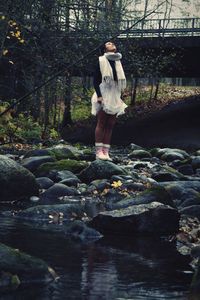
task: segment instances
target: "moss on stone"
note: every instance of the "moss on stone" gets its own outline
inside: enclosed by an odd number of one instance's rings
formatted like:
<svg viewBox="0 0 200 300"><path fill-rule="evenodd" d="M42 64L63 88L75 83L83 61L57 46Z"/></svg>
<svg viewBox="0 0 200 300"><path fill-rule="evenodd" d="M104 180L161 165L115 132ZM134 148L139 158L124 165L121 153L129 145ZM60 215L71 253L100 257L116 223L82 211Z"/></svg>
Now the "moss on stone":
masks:
<svg viewBox="0 0 200 300"><path fill-rule="evenodd" d="M66 148L51 148L53 149L49 149L48 151L50 155L51 156L55 157L57 160L70 159L76 159L76 156L70 149Z"/></svg>
<svg viewBox="0 0 200 300"><path fill-rule="evenodd" d="M11 280L11 284L12 288L16 289L20 284L21 283L19 277L16 275L12 275Z"/></svg>
<svg viewBox="0 0 200 300"><path fill-rule="evenodd" d="M20 251L17 249L12 248L1 243L0 244L0 269L7 272L7 271L16 274L20 279L20 274L47 274L48 272L48 265L42 260L38 258L33 257ZM17 281L17 277L12 280Z"/></svg>
<svg viewBox="0 0 200 300"><path fill-rule="evenodd" d="M37 171L37 175L41 175L52 170L62 171L63 170L68 170L74 173L78 173L88 166L88 163L84 161L80 161L69 159L64 159L56 162L50 163L45 163L40 166Z"/></svg>
<svg viewBox="0 0 200 300"><path fill-rule="evenodd" d="M144 158L150 158L152 157L151 153L147 152L149 151L143 150L135 150L133 151L129 154L130 159L131 158L141 158L139 159Z"/></svg>
<svg viewBox="0 0 200 300"><path fill-rule="evenodd" d="M153 148L149 150L149 151L153 157L157 157L158 153L160 149L161 148Z"/></svg>
<svg viewBox="0 0 200 300"><path fill-rule="evenodd" d="M163 170L170 173L175 175L179 177L180 178L184 178L185 176L181 173L179 172L175 169L169 166L163 166Z"/></svg>

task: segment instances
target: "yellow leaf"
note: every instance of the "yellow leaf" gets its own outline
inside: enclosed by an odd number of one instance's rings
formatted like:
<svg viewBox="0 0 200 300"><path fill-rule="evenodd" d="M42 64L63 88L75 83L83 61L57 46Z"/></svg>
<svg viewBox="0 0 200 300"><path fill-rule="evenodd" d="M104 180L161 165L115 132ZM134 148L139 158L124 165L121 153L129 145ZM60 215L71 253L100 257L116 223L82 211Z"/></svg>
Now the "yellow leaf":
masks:
<svg viewBox="0 0 200 300"><path fill-rule="evenodd" d="M5 16L1 16L1 19L4 20L5 18Z"/></svg>
<svg viewBox="0 0 200 300"><path fill-rule="evenodd" d="M19 37L21 33L19 32L21 31L17 31L15 34L16 37Z"/></svg>
<svg viewBox="0 0 200 300"><path fill-rule="evenodd" d="M110 185L114 188L117 188L121 186L122 184L123 183L119 180L117 181L112 181L114 182Z"/></svg>
<svg viewBox="0 0 200 300"><path fill-rule="evenodd" d="M22 43L26 42L22 39L18 42Z"/></svg>
<svg viewBox="0 0 200 300"><path fill-rule="evenodd" d="M10 60L9 61L10 64L14 64L14 62Z"/></svg>
<svg viewBox="0 0 200 300"><path fill-rule="evenodd" d="M6 50L3 50L3 55L5 56L8 52L7 48Z"/></svg>

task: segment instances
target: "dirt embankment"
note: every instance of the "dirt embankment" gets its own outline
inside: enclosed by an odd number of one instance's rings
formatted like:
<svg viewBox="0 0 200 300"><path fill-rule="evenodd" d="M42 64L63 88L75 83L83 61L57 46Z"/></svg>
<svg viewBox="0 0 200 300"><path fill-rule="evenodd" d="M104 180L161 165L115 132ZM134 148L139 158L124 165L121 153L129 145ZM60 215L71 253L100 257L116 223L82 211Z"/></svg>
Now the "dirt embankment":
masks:
<svg viewBox="0 0 200 300"><path fill-rule="evenodd" d="M144 113L137 114L137 117L128 119L122 122L119 121L116 125L113 132L112 143L118 145L126 145L130 143L135 143L145 147L176 147L188 150L200 149L200 95L187 97L186 99L180 101L170 102L160 109L154 109L153 112L149 111L144 111ZM94 137L95 119L91 124L83 125L85 124L72 128L63 128L62 136L66 141L73 142L79 142L87 144L94 144Z"/></svg>

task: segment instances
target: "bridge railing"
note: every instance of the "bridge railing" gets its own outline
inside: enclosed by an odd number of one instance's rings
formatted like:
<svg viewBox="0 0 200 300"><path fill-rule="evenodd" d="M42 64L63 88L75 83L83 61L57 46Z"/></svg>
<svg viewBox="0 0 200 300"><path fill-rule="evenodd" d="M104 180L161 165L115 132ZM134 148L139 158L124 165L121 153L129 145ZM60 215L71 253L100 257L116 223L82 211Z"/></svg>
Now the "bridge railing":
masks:
<svg viewBox="0 0 200 300"><path fill-rule="evenodd" d="M121 37L126 36L144 37L147 36L163 36L161 37L168 36L193 36L200 35L200 18L172 18L168 19L147 19L142 22L139 23L124 35L121 35ZM128 28L133 25L136 21L137 20L122 20L120 26L120 30L124 30Z"/></svg>

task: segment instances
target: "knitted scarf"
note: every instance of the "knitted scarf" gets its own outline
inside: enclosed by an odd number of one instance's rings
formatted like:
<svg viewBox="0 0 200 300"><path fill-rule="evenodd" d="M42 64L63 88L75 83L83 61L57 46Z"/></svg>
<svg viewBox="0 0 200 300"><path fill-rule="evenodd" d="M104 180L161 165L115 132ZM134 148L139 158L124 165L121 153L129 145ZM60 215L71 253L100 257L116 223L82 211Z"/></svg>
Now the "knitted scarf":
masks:
<svg viewBox="0 0 200 300"><path fill-rule="evenodd" d="M113 71L111 66L108 60L112 60L115 61L115 65L117 76L117 86L118 86L120 90L124 90L126 87L126 79L122 65L120 60L122 57L121 53L106 52L104 55L99 57L100 70L102 75L102 82L104 82L108 84L113 84L114 82Z"/></svg>

